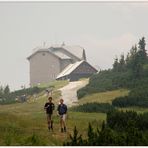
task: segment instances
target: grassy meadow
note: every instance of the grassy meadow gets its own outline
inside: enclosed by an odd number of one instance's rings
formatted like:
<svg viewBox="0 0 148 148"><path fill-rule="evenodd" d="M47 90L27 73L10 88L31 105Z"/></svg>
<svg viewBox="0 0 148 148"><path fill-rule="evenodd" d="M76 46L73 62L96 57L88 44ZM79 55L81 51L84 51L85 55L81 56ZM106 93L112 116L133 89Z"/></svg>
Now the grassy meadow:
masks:
<svg viewBox="0 0 148 148"><path fill-rule="evenodd" d="M90 122L97 125L101 125L102 121L106 119L106 115L102 113L84 113L68 112L68 116L67 121L68 130L67 133L60 133L59 119L57 115L56 114L56 109L55 109L53 118L54 122L54 130L53 132L49 132L47 128L46 114L43 108L46 101L47 101L47 97L45 92L39 93L36 99L32 97L28 102L11 104L7 105L0 105L0 144L1 146L6 145L16 146L25 145L52 145L50 146L58 145L62 145L64 141L68 139L69 138L69 134L73 132L73 130L74 126L78 126L77 127L82 134L87 135L86 131L88 126L89 121ZM53 96L53 102L58 105L59 98L61 94L59 90L56 90L59 88L67 84L67 82L58 82L51 84L54 85Z"/></svg>
<svg viewBox="0 0 148 148"><path fill-rule="evenodd" d="M95 102L102 103L111 103L113 99L117 98L116 97L128 95L129 91L125 89L120 89L118 90L110 91L95 93L84 97L80 99L79 100L78 104L82 104Z"/></svg>
<svg viewBox="0 0 148 148"><path fill-rule="evenodd" d="M63 142L69 139L69 134L73 133L74 126L76 126L80 134L87 137L87 133L88 123L91 122L92 126L101 128L101 123L102 125L103 120L106 120L106 113L89 113L75 112L69 111L67 119L67 133L60 133L59 119L56 113L56 109L55 109L53 118L54 122L54 132L49 132L47 128L46 114L43 108L45 103L47 100L47 96L45 92L40 92L42 93L38 94L36 99L32 97L30 99L28 102L11 104L9 105L0 105L0 145L3 146L7 145L16 146L23 146L28 145L33 146L33 145L37 146L41 145L58 146L62 146ZM93 94L89 96L83 98L79 100L79 105L87 102L91 102L110 103L116 97L126 95L128 94L128 90L121 89L121 90L110 91L106 92ZM68 83L67 81L63 81L59 82L56 81L51 84L46 85L47 87L54 86L53 93L53 102L57 105L61 94L58 89ZM41 86L41 87L45 87L45 84ZM144 109L140 110L145 111Z"/></svg>
<svg viewBox="0 0 148 148"><path fill-rule="evenodd" d="M67 133L60 133L59 123L59 119L56 115L56 111L54 111L54 131L50 133L47 129L46 115L44 110L43 109L44 103L40 101L35 101L37 102L29 103L24 103L9 105L5 105L1 106L0 111L0 145L16 145L14 146L21 145L62 145L63 141L65 141L68 137L69 139L69 134L72 133L74 126L76 126L83 135L86 135L86 130L88 126L89 121L90 122L96 125L100 125L101 126L102 121L105 120L106 115L102 113L81 113L69 112L67 121L68 131ZM40 98L41 100L43 99L44 101L44 98Z"/></svg>

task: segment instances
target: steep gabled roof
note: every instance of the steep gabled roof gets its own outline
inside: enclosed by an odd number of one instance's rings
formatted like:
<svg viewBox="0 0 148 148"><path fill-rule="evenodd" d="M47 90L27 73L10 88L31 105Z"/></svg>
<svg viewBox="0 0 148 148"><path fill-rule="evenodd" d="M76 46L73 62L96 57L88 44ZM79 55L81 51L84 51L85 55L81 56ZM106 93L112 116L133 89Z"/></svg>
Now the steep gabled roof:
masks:
<svg viewBox="0 0 148 148"><path fill-rule="evenodd" d="M80 59L84 58L83 57L83 50L85 50L81 47L76 45L74 46L62 46L62 48L63 48L74 55Z"/></svg>
<svg viewBox="0 0 148 148"><path fill-rule="evenodd" d="M44 51L49 52L53 54L57 57L61 59L71 59L72 56L73 57L74 57L78 59L79 60L83 60L84 53L84 49L82 47L78 46L69 46L61 45L63 46L53 45L55 46L47 47L38 47L32 50L35 51L26 59L29 59L38 52L40 52ZM62 49L66 52L61 52L63 51L59 49ZM71 55L71 57L69 56Z"/></svg>
<svg viewBox="0 0 148 148"><path fill-rule="evenodd" d="M76 69L80 64L84 62L83 60L81 61L79 61L73 64L69 64L56 78L57 79L61 77L66 76L68 75Z"/></svg>
<svg viewBox="0 0 148 148"><path fill-rule="evenodd" d="M59 50L54 50L56 51L51 51L51 52L59 57L59 58L64 59L71 59L69 56L63 53Z"/></svg>
<svg viewBox="0 0 148 148"><path fill-rule="evenodd" d="M84 58L85 50L81 47L76 45L72 46L68 46L64 45L60 46L56 45L54 45L50 47L49 50L54 53L55 51L55 55L57 50L58 52L64 54L69 57L70 55L71 58L74 57L79 60L86 60L86 54Z"/></svg>
<svg viewBox="0 0 148 148"><path fill-rule="evenodd" d="M50 52L48 48L37 48L39 47L35 48L34 52L28 57L27 58L28 60L36 54L36 53L41 52L47 52L58 58L59 58L59 57L51 52Z"/></svg>

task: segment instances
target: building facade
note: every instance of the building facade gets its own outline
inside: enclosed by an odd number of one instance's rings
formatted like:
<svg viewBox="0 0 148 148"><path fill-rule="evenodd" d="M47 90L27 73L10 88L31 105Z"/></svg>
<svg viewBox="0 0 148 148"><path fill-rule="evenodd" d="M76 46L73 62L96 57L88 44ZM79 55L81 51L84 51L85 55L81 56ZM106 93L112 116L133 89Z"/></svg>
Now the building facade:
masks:
<svg viewBox="0 0 148 148"><path fill-rule="evenodd" d="M86 56L85 51L82 47L78 46L67 46L64 45L60 46L53 46L48 48L43 47L39 47L35 49L35 50L27 59L29 60L30 66L30 85L32 86L37 85L41 83L47 83L56 79L64 79L68 76L61 78L58 77L60 74L61 73L71 65L75 65L75 63L82 63L80 62L84 63L79 65L81 65L80 67L78 66L76 70L75 68L75 73L77 73L77 75L74 79L74 73L71 74L71 80L75 80L78 76L79 75L89 75L90 77L90 71L88 69L91 67L91 74L96 72L92 66L86 62L85 64L88 66L81 66L85 63L81 61L86 61ZM86 73L86 71L89 71L87 74Z"/></svg>
<svg viewBox="0 0 148 148"><path fill-rule="evenodd" d="M71 64L64 69L57 77L56 80L64 80L68 79L70 81L76 81L80 79L81 78L87 78L94 74L95 73L97 73L97 70L87 62L83 60L81 60L81 61L73 63L74 64Z"/></svg>

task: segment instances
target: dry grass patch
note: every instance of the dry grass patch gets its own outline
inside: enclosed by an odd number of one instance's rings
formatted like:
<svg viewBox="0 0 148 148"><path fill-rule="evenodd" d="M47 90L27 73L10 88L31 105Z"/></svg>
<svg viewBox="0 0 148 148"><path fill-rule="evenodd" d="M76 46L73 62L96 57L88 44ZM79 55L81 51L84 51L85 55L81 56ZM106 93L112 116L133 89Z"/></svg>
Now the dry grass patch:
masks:
<svg viewBox="0 0 148 148"><path fill-rule="evenodd" d="M116 97L128 95L129 91L125 89L119 89L121 90L117 90L104 92L97 93L86 96L78 100L80 101L77 103L81 105L82 104L95 102L102 103L111 103Z"/></svg>

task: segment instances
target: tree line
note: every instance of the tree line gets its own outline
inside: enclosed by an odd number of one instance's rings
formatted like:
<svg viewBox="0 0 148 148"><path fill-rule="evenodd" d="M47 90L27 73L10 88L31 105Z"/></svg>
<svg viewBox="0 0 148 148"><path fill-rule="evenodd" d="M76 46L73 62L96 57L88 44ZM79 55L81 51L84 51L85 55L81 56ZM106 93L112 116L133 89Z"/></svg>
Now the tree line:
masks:
<svg viewBox="0 0 148 148"><path fill-rule="evenodd" d="M133 95L132 96L133 98L137 98L134 96L138 95L136 92L137 88L140 87L142 88L140 94L143 99L148 97L147 92L145 97L145 92L142 91L142 89L144 89L148 88L148 58L145 46L146 46L146 44L145 37L143 37L139 40L138 45L134 45L127 54L126 57L123 53L119 58L117 57L115 58L113 63L113 67L110 69L101 71L97 74L95 74L91 77L90 78L89 84L85 87L79 90L78 90L77 94L79 99L89 94L94 93L100 92L113 90L122 88L126 88L131 90ZM133 102L135 102L134 99Z"/></svg>
<svg viewBox="0 0 148 148"><path fill-rule="evenodd" d="M82 105L71 107L73 108L70 108L71 111L80 112L96 112L107 113L108 111L115 110L115 107L108 103L100 103L94 102L92 103L87 103Z"/></svg>
<svg viewBox="0 0 148 148"><path fill-rule="evenodd" d="M112 102L112 105L118 107L128 107L135 106L144 107L148 107L148 85L141 85L143 86L139 86L133 89L129 92L128 96L119 97L115 98Z"/></svg>
<svg viewBox="0 0 148 148"><path fill-rule="evenodd" d="M13 100L10 100L10 95L10 90L9 85L4 86L6 87L2 86L0 86L0 103L1 103L7 100L9 100L11 101L10 102Z"/></svg>
<svg viewBox="0 0 148 148"><path fill-rule="evenodd" d="M6 87L0 86L0 104L9 104L17 102L17 101L22 102L26 101L27 97L31 95L36 94L44 90L46 88L40 88L36 86L34 87L28 88L24 88L20 90L18 90L11 92L9 86L9 85L4 86Z"/></svg>

